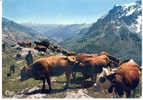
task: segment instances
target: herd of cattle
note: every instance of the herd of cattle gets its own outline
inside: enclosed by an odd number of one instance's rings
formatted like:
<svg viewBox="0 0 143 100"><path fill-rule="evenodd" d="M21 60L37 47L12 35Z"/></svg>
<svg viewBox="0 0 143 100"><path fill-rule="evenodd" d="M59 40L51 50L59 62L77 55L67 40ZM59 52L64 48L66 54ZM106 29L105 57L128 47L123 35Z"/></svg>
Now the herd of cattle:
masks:
<svg viewBox="0 0 143 100"><path fill-rule="evenodd" d="M49 49L54 52L58 52L64 54L62 55L67 55L67 56L71 55L75 55L75 52L71 52L67 50L60 47L58 47L58 46L46 41L38 42L39 41L34 41L35 47L34 45L34 49L40 51L38 52L42 52L46 53L47 51L47 49ZM32 42L30 41L18 41L17 44L22 47L32 47ZM17 49L19 49L18 47Z"/></svg>
<svg viewBox="0 0 143 100"><path fill-rule="evenodd" d="M132 60L128 60L121 62L120 59L106 52L103 51L99 53L101 54L92 54L82 53L77 55L67 56L52 56L45 58L41 58L37 60L32 64L31 65L26 67L24 65L21 69L21 81L28 80L26 79L32 78L43 81L42 92L45 91L45 82L47 81L49 87L48 91L49 93L52 89L51 84L51 76L58 76L64 73L65 73L66 78L66 82L65 89L68 87L71 79L71 75L76 82L76 72L81 72L83 76L83 81L86 79L91 78L95 88L95 91L108 91L108 93L112 93L117 97L123 97L125 93L126 97L130 97L132 93L132 89L134 91L132 96L136 97L135 96L135 91L137 86L138 86L140 79L140 68L138 64L134 61Z"/></svg>

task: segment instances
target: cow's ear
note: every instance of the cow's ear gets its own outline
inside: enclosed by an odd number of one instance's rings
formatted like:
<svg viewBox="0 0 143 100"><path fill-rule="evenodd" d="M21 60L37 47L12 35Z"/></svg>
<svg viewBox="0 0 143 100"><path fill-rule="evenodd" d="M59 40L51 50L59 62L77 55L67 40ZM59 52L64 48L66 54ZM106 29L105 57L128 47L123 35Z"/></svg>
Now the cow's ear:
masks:
<svg viewBox="0 0 143 100"><path fill-rule="evenodd" d="M107 77L107 79L109 79L111 81L116 78L116 73L112 73L114 74L111 74L105 77Z"/></svg>
<svg viewBox="0 0 143 100"><path fill-rule="evenodd" d="M72 56L69 56L67 57L69 61L73 62L76 61L76 57Z"/></svg>

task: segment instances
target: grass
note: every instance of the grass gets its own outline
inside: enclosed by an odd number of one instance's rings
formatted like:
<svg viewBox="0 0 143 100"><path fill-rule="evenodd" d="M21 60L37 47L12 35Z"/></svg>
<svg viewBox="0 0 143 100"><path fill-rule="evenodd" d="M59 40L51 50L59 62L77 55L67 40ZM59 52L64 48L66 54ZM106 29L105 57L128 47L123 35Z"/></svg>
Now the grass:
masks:
<svg viewBox="0 0 143 100"><path fill-rule="evenodd" d="M38 85L42 83L42 82L37 80L31 79L24 81L25 82L21 82L16 78L20 77L20 70L21 66L26 66L26 63L23 56L21 59L17 59L13 56L15 55L19 52L16 49L12 48L6 48L6 50L2 55L2 94L3 98L6 98L13 97L14 94L18 92L24 90L22 89L31 88ZM50 94L47 93L45 97L46 98L64 98L66 96L66 92L69 91L77 91L79 89L84 87L81 84L82 81L80 80L81 74L79 73L78 72L77 77L78 77L76 81L72 81L72 84L70 84L68 89L66 90L62 89L64 88L64 83L66 80L64 74L60 76L56 77L54 77L56 80L56 82L52 82L52 87L53 89ZM111 94L107 94L105 95L101 92L96 93L95 95L94 90L94 89L92 86L86 89L88 89L88 95L95 98L111 98L112 95ZM16 66L16 71L11 77L7 77L7 73L9 72L9 67L11 64L15 64L17 67ZM140 84L138 88L137 87L137 92L138 96L136 97L140 97L142 92L141 89L141 82L140 80ZM42 57L45 57L52 56L48 54L44 56L40 56L34 57L34 60L38 59ZM7 89L8 91L12 91L15 93L11 95L7 95L6 93ZM15 63L18 61L22 61L20 60L24 60L24 61L18 64ZM91 83L89 78L89 81L88 79L87 83ZM48 88L47 82L46 84L46 88ZM51 55L56 55L56 53L55 53ZM40 87L42 87L41 84Z"/></svg>

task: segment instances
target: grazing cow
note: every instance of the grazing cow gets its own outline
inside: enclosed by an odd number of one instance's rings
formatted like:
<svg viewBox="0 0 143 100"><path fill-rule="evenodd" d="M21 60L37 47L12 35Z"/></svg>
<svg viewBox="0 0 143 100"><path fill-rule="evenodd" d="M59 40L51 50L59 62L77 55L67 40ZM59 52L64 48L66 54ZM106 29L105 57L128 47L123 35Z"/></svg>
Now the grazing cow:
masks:
<svg viewBox="0 0 143 100"><path fill-rule="evenodd" d="M25 47L31 47L32 43L29 41L19 41L16 43L20 46Z"/></svg>
<svg viewBox="0 0 143 100"><path fill-rule="evenodd" d="M49 42L43 41L41 42L35 41L33 42L37 45L35 46L44 46L48 48L50 44Z"/></svg>
<svg viewBox="0 0 143 100"><path fill-rule="evenodd" d="M103 76L98 78L100 79L96 81L98 82L96 83L100 84L100 87L103 87L103 83L107 83L105 82L109 81L107 82L112 84L108 85L108 90L111 94L111 92L115 92L117 98L118 97L122 97L124 94L125 92L126 96L126 97L130 97L131 96L131 92L133 89L133 97L135 97L136 93L135 94L136 90L135 92L137 85L138 87L139 81L139 76L140 78L139 72L140 70L138 64L132 60L125 62L120 65L120 67L119 67L115 70L113 70L115 71L111 73L113 74L106 75L106 74ZM97 87L99 88L99 84Z"/></svg>
<svg viewBox="0 0 143 100"><path fill-rule="evenodd" d="M49 93L52 88L51 87L51 79L50 81L51 76L58 76L64 73L66 74L66 78L67 80L66 84L65 89L68 87L70 80L70 75L72 71L73 65L75 63L76 59L74 56L53 56L46 58L42 58L34 62L34 63L27 67L23 67L21 71L21 81L28 80L26 79L33 78L37 80L42 80L43 82L42 92L43 91L45 90L45 80L46 82L46 79L49 86L49 91L48 89Z"/></svg>
<svg viewBox="0 0 143 100"><path fill-rule="evenodd" d="M37 47L38 46L42 44L41 43L37 41L34 41L34 45L35 43Z"/></svg>
<svg viewBox="0 0 143 100"><path fill-rule="evenodd" d="M40 45L42 46L37 46L33 48L37 50L40 52L41 51L46 52L47 48L47 47Z"/></svg>
<svg viewBox="0 0 143 100"><path fill-rule="evenodd" d="M82 70L83 67L86 71L82 74L87 74L91 77L93 82L96 80L96 75L99 73L101 73L103 68L108 68L109 65L110 67L110 61L108 57L104 55L100 56L94 57L86 57L82 59L77 58L77 62L80 64L76 66L78 67L73 67L77 69L78 68L80 68Z"/></svg>
<svg viewBox="0 0 143 100"><path fill-rule="evenodd" d="M75 52L71 52L67 50L63 50L62 53L64 55L69 56L73 56L77 54Z"/></svg>
<svg viewBox="0 0 143 100"><path fill-rule="evenodd" d="M81 62L88 59L89 58L93 57L97 57L99 55L95 54L92 54L82 53L76 56L76 60L80 63L74 67L74 70L72 74L73 75L73 79L77 78L76 77L76 72L82 72L83 76L86 80L87 77L88 79L91 73L89 72L91 71L87 71L89 70L86 65L87 64L81 63Z"/></svg>
<svg viewBox="0 0 143 100"><path fill-rule="evenodd" d="M22 47L17 47L16 50L22 51Z"/></svg>

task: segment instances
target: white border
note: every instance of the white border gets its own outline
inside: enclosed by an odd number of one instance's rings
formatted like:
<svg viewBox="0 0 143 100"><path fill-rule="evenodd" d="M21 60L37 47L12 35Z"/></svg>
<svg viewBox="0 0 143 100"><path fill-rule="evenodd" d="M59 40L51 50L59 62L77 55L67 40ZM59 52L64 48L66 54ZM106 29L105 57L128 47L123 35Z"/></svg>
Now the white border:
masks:
<svg viewBox="0 0 143 100"><path fill-rule="evenodd" d="M2 0L0 0L0 83L1 81L0 87L1 92L0 90L0 96L2 99Z"/></svg>
<svg viewBox="0 0 143 100"><path fill-rule="evenodd" d="M0 83L1 81L0 88L0 99L5 99L3 98L2 97L2 0L0 0L0 68L1 66L0 71ZM97 99L103 100L103 98L89 98L90 100ZM9 100L14 99L16 100L20 100L19 99L11 98L9 98L5 100ZM142 41L142 58L143 56L143 40ZM142 1L142 12L143 10L143 0ZM51 97L52 100L62 100L60 99L52 99ZM143 57L142 59L142 68L143 66ZM72 99L70 100L78 100L76 99L70 98ZM143 96L142 96L138 99L142 99ZM142 26L142 33L143 31L143 24ZM87 98L83 99L81 100L87 100ZM142 14L142 20L143 18L143 12ZM44 99L40 98L42 99L39 100L46 100ZM109 99L114 99L112 98L106 98ZM143 86L143 81L142 83L142 88ZM143 92L143 87L142 89L142 94ZM143 39L143 35L142 34L142 39ZM122 99L124 98L120 98L119 100ZM46 99L50 99L50 98L46 98ZM30 99L26 99L28 100L30 100ZM134 98L137 99L139 98ZM27 98L23 99L25 100L25 99ZM68 99L70 99L69 97ZM66 98L65 100L67 100ZM142 21L143 23L143 20ZM142 76L143 78L143 75Z"/></svg>

